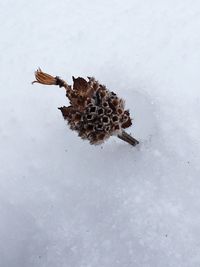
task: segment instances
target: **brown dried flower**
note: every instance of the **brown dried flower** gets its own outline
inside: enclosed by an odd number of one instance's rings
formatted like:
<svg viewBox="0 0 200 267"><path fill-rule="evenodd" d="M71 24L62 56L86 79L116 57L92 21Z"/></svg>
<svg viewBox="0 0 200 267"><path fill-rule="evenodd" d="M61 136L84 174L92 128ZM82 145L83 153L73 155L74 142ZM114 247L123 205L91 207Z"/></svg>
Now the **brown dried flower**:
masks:
<svg viewBox="0 0 200 267"><path fill-rule="evenodd" d="M39 68L35 73L36 81L32 82L47 85L57 85L60 87L64 87L66 91L66 95L71 105L67 107L65 106L58 108L60 109L65 120L67 120L71 129L77 131L79 136L83 139L87 139L92 144L100 144L110 137L114 135L134 146L140 143L130 135L125 132L124 129L132 125L132 119L131 121L129 110L125 110L125 104L124 100L118 97L115 93L108 90L107 88L92 77L88 77L88 81L80 77L76 78L73 77L73 88L57 76L55 77L43 72Z"/></svg>

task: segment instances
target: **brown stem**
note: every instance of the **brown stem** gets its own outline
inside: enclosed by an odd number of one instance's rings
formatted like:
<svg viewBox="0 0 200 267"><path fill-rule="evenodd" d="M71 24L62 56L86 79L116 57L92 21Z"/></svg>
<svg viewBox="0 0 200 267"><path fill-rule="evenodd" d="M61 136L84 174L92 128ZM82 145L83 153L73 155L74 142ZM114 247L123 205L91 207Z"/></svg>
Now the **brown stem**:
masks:
<svg viewBox="0 0 200 267"><path fill-rule="evenodd" d="M137 146L135 145L139 144L139 141L138 141L130 135L128 134L123 130L121 134L117 136L119 137L117 138L119 138L124 141L128 143L133 146Z"/></svg>

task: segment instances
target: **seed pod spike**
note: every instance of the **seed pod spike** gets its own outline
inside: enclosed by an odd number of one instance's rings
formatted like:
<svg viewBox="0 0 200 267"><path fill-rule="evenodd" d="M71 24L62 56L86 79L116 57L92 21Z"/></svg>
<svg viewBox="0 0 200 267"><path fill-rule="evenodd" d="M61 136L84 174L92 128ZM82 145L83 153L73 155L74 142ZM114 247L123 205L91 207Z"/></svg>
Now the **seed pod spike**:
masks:
<svg viewBox="0 0 200 267"><path fill-rule="evenodd" d="M122 140L134 146L138 144L139 142L124 130L132 125L132 120L130 116L129 110L125 110L125 101L117 96L114 92L109 91L105 86L101 84L93 77L88 77L88 81L80 77L76 78L72 75L73 86L68 85L65 81L56 76L54 77L44 72L39 68L35 73L36 80L32 83L38 83L46 85L57 85L60 87L64 87L66 91L66 96L68 97L70 104L68 107L64 106L59 109L71 129L77 132L82 139L87 139L92 144L97 145L102 143L112 136L116 136Z"/></svg>

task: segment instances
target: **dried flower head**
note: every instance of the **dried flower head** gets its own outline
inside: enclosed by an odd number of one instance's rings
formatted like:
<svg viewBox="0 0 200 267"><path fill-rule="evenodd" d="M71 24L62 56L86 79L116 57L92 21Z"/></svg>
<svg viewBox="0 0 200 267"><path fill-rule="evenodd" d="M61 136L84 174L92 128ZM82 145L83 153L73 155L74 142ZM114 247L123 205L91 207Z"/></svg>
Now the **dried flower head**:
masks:
<svg viewBox="0 0 200 267"><path fill-rule="evenodd" d="M66 91L66 95L71 105L67 107L65 106L59 108L61 111L64 118L68 123L71 129L77 131L79 136L83 139L87 139L92 144L100 144L110 137L114 135L134 146L139 143L139 142L123 130L132 125L132 122L129 111L125 109L125 104L124 100L118 97L115 93L108 90L107 88L92 77L88 77L88 81L80 77L76 78L72 77L73 81L73 88L57 76L55 77L43 72L39 68L35 73L36 81L32 82L47 85L57 85L60 87L64 87Z"/></svg>

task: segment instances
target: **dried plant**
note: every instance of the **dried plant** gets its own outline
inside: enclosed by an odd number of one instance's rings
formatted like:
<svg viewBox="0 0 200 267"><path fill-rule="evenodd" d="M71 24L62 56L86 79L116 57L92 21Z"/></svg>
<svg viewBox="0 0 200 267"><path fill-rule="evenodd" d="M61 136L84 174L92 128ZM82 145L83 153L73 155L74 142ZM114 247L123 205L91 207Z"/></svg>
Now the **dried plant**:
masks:
<svg viewBox="0 0 200 267"><path fill-rule="evenodd" d="M35 73L36 80L32 83L38 83L46 85L57 85L60 87L64 87L66 91L66 95L71 105L67 107L65 106L58 108L60 109L65 120L67 120L71 129L77 131L79 136L83 139L89 140L90 144L100 144L110 137L114 135L134 146L140 143L134 138L123 130L133 125L130 117L129 110L125 110L125 101L117 96L114 92L109 91L107 88L92 77L88 77L88 81L80 77L76 78L73 77L73 87L68 84L57 76L55 77L43 72L40 68Z"/></svg>

